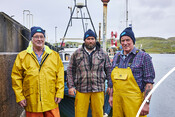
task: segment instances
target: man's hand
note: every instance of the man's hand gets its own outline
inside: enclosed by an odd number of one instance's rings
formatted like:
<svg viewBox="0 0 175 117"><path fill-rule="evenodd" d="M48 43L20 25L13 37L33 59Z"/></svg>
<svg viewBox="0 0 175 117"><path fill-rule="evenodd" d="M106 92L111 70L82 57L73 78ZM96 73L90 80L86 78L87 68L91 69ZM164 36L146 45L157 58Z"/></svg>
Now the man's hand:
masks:
<svg viewBox="0 0 175 117"><path fill-rule="evenodd" d="M59 98L55 97L55 103L57 104L61 102L62 98Z"/></svg>
<svg viewBox="0 0 175 117"><path fill-rule="evenodd" d="M21 106L22 107L28 106L27 105L26 99L25 98L24 100L23 100L17 103Z"/></svg>
<svg viewBox="0 0 175 117"><path fill-rule="evenodd" d="M153 84L149 83L147 83L145 87L144 96L145 99L146 97L152 89L153 88ZM140 115L143 116L149 114L149 105L150 104L146 103L145 104L141 111ZM150 96L148 100L151 100L151 96Z"/></svg>
<svg viewBox="0 0 175 117"><path fill-rule="evenodd" d="M111 107L113 106L113 88L110 88L109 99L108 101Z"/></svg>
<svg viewBox="0 0 175 117"><path fill-rule="evenodd" d="M113 96L110 96L108 101L111 107L113 106Z"/></svg>
<svg viewBox="0 0 175 117"><path fill-rule="evenodd" d="M149 114L149 104L145 103L144 107L142 109L140 114L141 116L145 116L145 115Z"/></svg>
<svg viewBox="0 0 175 117"><path fill-rule="evenodd" d="M68 90L68 94L74 96L75 96L76 92L76 89L75 88L71 88Z"/></svg>

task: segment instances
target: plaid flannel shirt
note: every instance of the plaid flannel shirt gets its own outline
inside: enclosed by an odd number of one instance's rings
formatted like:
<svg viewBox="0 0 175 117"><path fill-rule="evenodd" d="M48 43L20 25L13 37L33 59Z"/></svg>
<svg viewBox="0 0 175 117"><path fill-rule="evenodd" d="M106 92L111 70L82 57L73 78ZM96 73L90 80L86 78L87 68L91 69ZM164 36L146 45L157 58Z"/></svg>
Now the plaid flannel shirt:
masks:
<svg viewBox="0 0 175 117"><path fill-rule="evenodd" d="M148 83L152 83L152 84L154 83L155 73L153 65L151 56L148 54L140 50L137 54L133 60L132 65L130 67L132 71L134 77L137 83L140 88L141 91L144 92L145 86ZM128 64L133 55L136 54L137 49L134 46L134 49L126 56L124 56L123 51L116 54L113 59L112 68L113 70L116 66L116 64L117 60L119 54L120 56L120 62L118 66L120 68L127 68L128 66ZM112 83L110 79L110 87L112 87Z"/></svg>
<svg viewBox="0 0 175 117"><path fill-rule="evenodd" d="M100 45L97 41L96 48L96 50L91 53L91 56L86 52L84 48L84 43L82 47L82 48L77 49L73 54L69 63L69 65L67 69L67 83L69 88L75 87L79 92L87 93L88 92L100 92L105 90L105 79L109 80L111 77L111 65L109 57L107 53L103 51L100 47Z"/></svg>

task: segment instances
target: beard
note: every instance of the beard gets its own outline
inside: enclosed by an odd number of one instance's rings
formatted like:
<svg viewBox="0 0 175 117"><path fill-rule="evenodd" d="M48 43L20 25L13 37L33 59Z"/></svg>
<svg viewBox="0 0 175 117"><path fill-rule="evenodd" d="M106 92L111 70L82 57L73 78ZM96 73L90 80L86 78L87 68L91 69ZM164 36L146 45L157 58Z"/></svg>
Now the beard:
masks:
<svg viewBox="0 0 175 117"><path fill-rule="evenodd" d="M96 46L96 43L92 44L89 44L85 43L85 47L89 50L93 50Z"/></svg>

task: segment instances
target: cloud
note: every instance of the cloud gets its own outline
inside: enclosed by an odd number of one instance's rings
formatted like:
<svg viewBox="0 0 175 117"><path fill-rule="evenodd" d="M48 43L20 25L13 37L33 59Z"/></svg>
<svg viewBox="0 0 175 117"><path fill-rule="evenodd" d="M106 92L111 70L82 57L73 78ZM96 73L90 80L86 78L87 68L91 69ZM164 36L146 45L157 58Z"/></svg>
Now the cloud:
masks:
<svg viewBox="0 0 175 117"><path fill-rule="evenodd" d="M48 1L38 0L23 0L19 2L18 0L5 0L1 2L0 7L2 11L6 13L10 16L15 15L14 19L23 24L23 10L29 10L33 15L33 23L34 25L43 27L46 30L49 40L52 44L55 40L55 27L57 27L57 35L58 39L63 37L70 17L70 9L68 9L68 5L73 7L74 4L74 0L52 0ZM132 23L133 27L136 37L147 36L159 36L165 38L175 36L174 30L175 24L174 22L175 18L175 14L173 13L175 10L175 1L173 0L129 0L129 23ZM118 36L126 26L126 5L125 0L120 1L118 0L112 0L108 3L107 14L107 38L110 38L111 31L118 32ZM98 35L99 27L99 22L103 27L103 3L99 0L93 1L95 0L87 0L88 4L88 8L94 25ZM69 28L68 32L66 37L79 37L79 38L83 37L83 32L84 34L83 28L81 24L82 20L73 20L73 26ZM92 28L89 21L88 28ZM102 34L103 32L103 28L101 28Z"/></svg>
<svg viewBox="0 0 175 117"><path fill-rule="evenodd" d="M174 4L175 6L175 2L171 0L161 0L157 1L153 0L140 0L142 1L135 0L135 3L137 4L132 3L132 13L133 25L136 31L135 31L137 36L157 36L167 38L173 36L175 36L174 33L172 33L173 28L175 25L173 22L174 18L175 20L175 15L171 12L174 11L175 11Z"/></svg>

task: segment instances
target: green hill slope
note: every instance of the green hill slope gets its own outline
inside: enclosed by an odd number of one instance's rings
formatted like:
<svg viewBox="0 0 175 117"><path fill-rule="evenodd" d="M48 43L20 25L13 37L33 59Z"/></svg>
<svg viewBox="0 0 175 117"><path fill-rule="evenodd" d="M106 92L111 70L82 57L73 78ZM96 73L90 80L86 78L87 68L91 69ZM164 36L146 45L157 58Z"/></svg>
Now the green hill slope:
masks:
<svg viewBox="0 0 175 117"><path fill-rule="evenodd" d="M136 37L136 42L135 46L140 49L144 49L147 53L160 53L158 54L162 53L161 54L165 53L170 54L175 54L175 37L173 37L166 39L158 37L138 37L137 39ZM66 44L72 45L76 45L77 48L79 44L80 45L83 43L71 42L67 42ZM108 38L106 45L107 49L111 46L111 43L109 39ZM120 45L119 39L118 42L117 40L118 44L117 46L119 47ZM102 41L101 44L102 46Z"/></svg>
<svg viewBox="0 0 175 117"><path fill-rule="evenodd" d="M136 38L136 47L142 49L142 48L146 50L146 52L151 53L175 53L175 37L170 37L172 38L167 39L156 37L138 37L140 38Z"/></svg>

